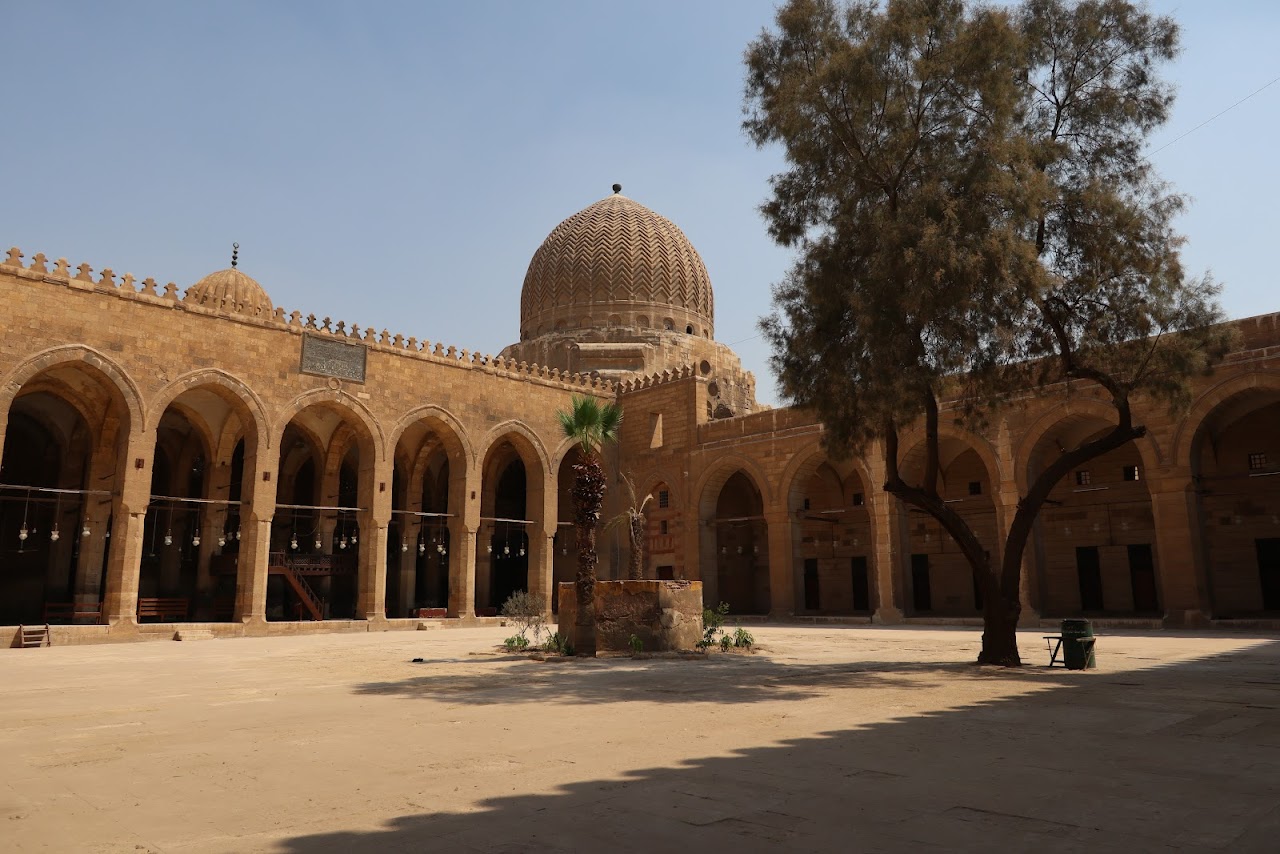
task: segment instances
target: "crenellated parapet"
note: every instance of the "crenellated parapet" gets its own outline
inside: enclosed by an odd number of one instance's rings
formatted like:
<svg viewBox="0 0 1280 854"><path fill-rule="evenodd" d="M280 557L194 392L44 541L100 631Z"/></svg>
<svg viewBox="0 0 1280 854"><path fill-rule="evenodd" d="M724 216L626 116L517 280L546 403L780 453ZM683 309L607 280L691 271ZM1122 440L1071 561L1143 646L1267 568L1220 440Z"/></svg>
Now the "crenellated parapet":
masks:
<svg viewBox="0 0 1280 854"><path fill-rule="evenodd" d="M614 384L607 379L466 349L349 322L274 306L268 300L239 296L234 288L211 289L191 287L183 297L173 281L161 287L151 276L139 281L131 272L118 276L111 268L103 268L97 275L87 262L73 268L64 257L51 264L43 253L37 253L28 265L23 263L24 255L18 247L10 248L0 266L0 271L28 281L36 281L212 317L227 321L276 328L300 335L305 333L361 344L374 351L580 391L609 395L615 393Z"/></svg>
<svg viewBox="0 0 1280 854"><path fill-rule="evenodd" d="M623 381L618 384L618 393L622 395L654 387L660 385L681 380L689 379L695 376L696 372L692 366L686 365L679 368L667 370L637 378Z"/></svg>

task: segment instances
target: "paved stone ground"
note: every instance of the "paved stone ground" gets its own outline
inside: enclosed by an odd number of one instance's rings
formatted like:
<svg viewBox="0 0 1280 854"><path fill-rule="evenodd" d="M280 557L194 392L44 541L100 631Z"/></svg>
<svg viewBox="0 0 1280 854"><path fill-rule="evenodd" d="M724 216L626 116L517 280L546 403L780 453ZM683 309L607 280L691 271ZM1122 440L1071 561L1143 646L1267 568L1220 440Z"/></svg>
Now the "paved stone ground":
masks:
<svg viewBox="0 0 1280 854"><path fill-rule="evenodd" d="M1037 664L1014 672L964 665L976 655L978 632L946 629L753 627L763 649L753 656L717 655L705 661L612 659L538 662L492 654L502 629L293 637L0 651L0 850L62 852L647 851L678 847L691 851L1119 851L1188 850L1277 851L1280 842L1280 638L1242 635L1104 634L1097 672L1047 671L1038 631L1022 636L1023 657Z"/></svg>

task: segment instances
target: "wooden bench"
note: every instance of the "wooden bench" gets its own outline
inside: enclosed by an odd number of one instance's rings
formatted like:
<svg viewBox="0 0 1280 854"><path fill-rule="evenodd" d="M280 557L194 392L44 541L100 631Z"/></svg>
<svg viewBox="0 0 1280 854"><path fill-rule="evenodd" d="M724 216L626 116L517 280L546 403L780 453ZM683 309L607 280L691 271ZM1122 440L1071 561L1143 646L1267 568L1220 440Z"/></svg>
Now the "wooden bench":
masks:
<svg viewBox="0 0 1280 854"><path fill-rule="evenodd" d="M1064 641L1076 642L1082 645L1082 655L1087 659L1096 642L1097 638L1092 636L1086 637L1055 635L1043 636L1046 641L1047 649L1051 654L1049 667L1053 667L1058 661ZM1066 668L1065 655L1062 655L1062 666Z"/></svg>
<svg viewBox="0 0 1280 854"><path fill-rule="evenodd" d="M138 599L137 608L137 614L139 621L145 618L154 618L161 622L166 622L186 620L189 610L189 598L156 598L148 597Z"/></svg>
<svg viewBox="0 0 1280 854"><path fill-rule="evenodd" d="M90 621L94 624L100 624L102 620L102 603L49 602L44 604L44 620L45 624L54 623L73 623L81 621Z"/></svg>

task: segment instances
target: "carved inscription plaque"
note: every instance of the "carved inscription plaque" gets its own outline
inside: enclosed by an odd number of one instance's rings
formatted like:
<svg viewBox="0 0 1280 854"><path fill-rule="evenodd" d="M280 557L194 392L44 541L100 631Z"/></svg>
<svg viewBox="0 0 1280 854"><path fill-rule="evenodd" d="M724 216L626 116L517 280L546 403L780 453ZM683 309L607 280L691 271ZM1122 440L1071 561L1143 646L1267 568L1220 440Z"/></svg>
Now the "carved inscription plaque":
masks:
<svg viewBox="0 0 1280 854"><path fill-rule="evenodd" d="M361 383L365 382L366 360L366 346L359 344L347 343L319 337L308 334L303 334L300 372L318 375L336 377Z"/></svg>

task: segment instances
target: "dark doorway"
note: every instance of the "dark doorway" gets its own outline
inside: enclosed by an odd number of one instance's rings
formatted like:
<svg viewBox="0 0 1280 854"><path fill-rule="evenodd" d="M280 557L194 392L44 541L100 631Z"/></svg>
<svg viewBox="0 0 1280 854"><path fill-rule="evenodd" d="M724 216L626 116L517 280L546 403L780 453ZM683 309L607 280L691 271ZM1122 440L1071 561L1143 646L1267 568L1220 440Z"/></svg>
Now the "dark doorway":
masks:
<svg viewBox="0 0 1280 854"><path fill-rule="evenodd" d="M657 580L674 580L674 570L673 566L657 566Z"/></svg>
<svg viewBox="0 0 1280 854"><path fill-rule="evenodd" d="M853 606L853 611L870 611L868 562L866 556L856 556L851 558L851 575Z"/></svg>
<svg viewBox="0 0 1280 854"><path fill-rule="evenodd" d="M818 559L808 558L804 562L804 606L806 610L814 611L820 609L820 595L818 569Z"/></svg>
<svg viewBox="0 0 1280 854"><path fill-rule="evenodd" d="M491 556L491 607L500 610L514 592L527 590L528 568L527 537L523 532L508 531L501 534L495 534L491 541L493 549Z"/></svg>
<svg viewBox="0 0 1280 854"><path fill-rule="evenodd" d="M911 561L913 606L916 612L927 612L932 610L931 601L929 558L928 554L912 554Z"/></svg>
<svg viewBox="0 0 1280 854"><path fill-rule="evenodd" d="M1280 610L1280 538L1260 538L1255 541L1261 584L1263 608L1269 611Z"/></svg>
<svg viewBox="0 0 1280 854"><path fill-rule="evenodd" d="M1076 547L1076 554L1081 610L1087 612L1104 610L1099 551L1097 547L1092 546Z"/></svg>
<svg viewBox="0 0 1280 854"><path fill-rule="evenodd" d="M1128 546L1128 556L1131 578L1134 612L1153 613L1159 611L1159 605L1152 547L1148 544L1133 544Z"/></svg>

